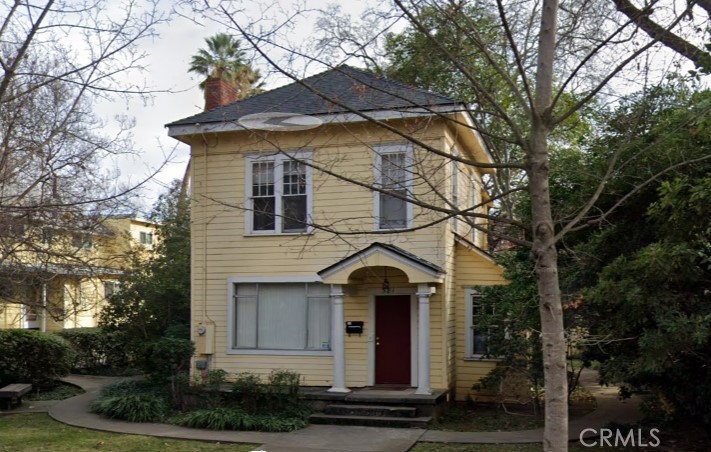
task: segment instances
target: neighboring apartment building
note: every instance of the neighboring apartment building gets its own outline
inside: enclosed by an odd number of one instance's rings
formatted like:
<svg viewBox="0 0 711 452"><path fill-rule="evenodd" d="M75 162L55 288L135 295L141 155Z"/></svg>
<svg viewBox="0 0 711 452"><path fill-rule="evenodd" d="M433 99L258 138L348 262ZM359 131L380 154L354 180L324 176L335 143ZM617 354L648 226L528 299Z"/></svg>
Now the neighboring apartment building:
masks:
<svg viewBox="0 0 711 452"><path fill-rule="evenodd" d="M446 389L463 400L496 363L482 358L486 347L486 332L476 330L471 320L478 314L477 286L505 283L501 269L486 252L486 220L476 219L477 229L464 217L449 218L446 211L452 207L485 214L488 206L482 178L493 170L450 160L449 154L466 161L492 162L461 101L394 82L345 65L322 74L169 124L169 135L191 146L192 207L192 336L197 345L196 367L265 375L275 368L299 371L306 385L327 386L333 392L346 392L355 387L394 385L417 388L417 394L429 394L433 388ZM418 146L400 136L400 131L418 140ZM364 120L362 113L381 122L377 124Z"/></svg>
<svg viewBox="0 0 711 452"><path fill-rule="evenodd" d="M14 254L0 268L0 328L21 328L53 331L70 328L95 327L106 298L117 290L122 272L133 264L132 259L151 252L155 243L156 225L151 221L133 216L114 216L91 228L91 233L69 232L65 229L50 225L34 225L25 227L22 235L24 242Z"/></svg>

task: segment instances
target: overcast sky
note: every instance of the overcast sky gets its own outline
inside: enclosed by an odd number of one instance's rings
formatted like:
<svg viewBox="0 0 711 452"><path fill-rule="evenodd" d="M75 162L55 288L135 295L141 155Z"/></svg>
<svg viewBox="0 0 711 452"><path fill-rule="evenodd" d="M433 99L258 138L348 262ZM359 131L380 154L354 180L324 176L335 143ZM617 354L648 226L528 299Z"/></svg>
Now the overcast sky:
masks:
<svg viewBox="0 0 711 452"><path fill-rule="evenodd" d="M156 92L147 103L136 98L128 102L116 100L110 103L102 102L97 105L97 113L110 124L116 115L126 115L135 118L135 126L132 131L134 144L141 150L140 156L124 158L118 165L123 179L136 182L152 172L170 155L170 161L160 172L153 182L149 183L144 191L142 208L148 211L158 195L170 181L183 176L189 153L188 147L167 136L164 124L201 112L203 107L203 97L198 85L201 80L199 76L187 72L191 56L205 46L204 39L226 29L208 20L200 25L183 17L176 17L169 24L161 26L158 30L160 36L152 41L144 43L144 49L149 54L145 76L149 86L156 90L169 92ZM339 5L348 13L358 17L369 0L350 0ZM295 40L306 40L313 29L308 23L296 28ZM335 2L308 0L308 8L323 8ZM266 88L273 88L286 82L269 76ZM290 8L290 0L280 0L278 4L286 9ZM256 3L245 2L248 6Z"/></svg>

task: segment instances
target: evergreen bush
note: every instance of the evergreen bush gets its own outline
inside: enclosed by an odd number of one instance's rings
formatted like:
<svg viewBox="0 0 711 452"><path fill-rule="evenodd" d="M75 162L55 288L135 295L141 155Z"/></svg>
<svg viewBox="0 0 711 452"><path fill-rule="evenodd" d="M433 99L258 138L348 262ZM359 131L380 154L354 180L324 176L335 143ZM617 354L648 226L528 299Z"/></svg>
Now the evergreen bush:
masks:
<svg viewBox="0 0 711 452"><path fill-rule="evenodd" d="M182 373L189 371L190 364L190 360L194 352L194 346L191 341L184 339L166 337L162 337L148 346L144 354L144 358L143 367L149 379L157 383L169 381L173 382L175 376Z"/></svg>
<svg viewBox="0 0 711 452"><path fill-rule="evenodd" d="M99 375L119 375L123 374L134 365L135 358L131 356L127 351L125 334L119 331L106 331L100 328L78 328L65 330L56 333L70 343L75 353L75 358L72 364L72 373Z"/></svg>
<svg viewBox="0 0 711 452"><path fill-rule="evenodd" d="M157 422L166 418L170 410L168 391L164 388L146 381L132 380L123 380L103 388L99 396L93 403L91 407L92 411L107 417L135 422Z"/></svg>
<svg viewBox="0 0 711 452"><path fill-rule="evenodd" d="M155 394L141 393L137 394L127 394L98 398L92 405L92 411L110 418L125 420L132 422L157 422L163 420L169 411L169 407L164 397Z"/></svg>
<svg viewBox="0 0 711 452"><path fill-rule="evenodd" d="M30 383L37 388L50 387L54 385L55 380L69 373L74 359L74 353L69 343L56 335L43 333L35 330L9 329L0 331L0 383L3 385L11 383Z"/></svg>

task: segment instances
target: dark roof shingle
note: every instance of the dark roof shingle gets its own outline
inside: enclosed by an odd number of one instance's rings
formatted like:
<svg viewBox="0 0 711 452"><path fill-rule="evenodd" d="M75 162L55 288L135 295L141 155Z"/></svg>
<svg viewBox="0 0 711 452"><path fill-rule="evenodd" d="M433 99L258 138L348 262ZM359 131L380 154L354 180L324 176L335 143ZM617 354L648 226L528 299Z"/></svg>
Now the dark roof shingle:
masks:
<svg viewBox="0 0 711 452"><path fill-rule="evenodd" d="M459 100L417 88L362 70L344 65L335 68L302 80L302 82L324 96L358 111L393 110L417 107L460 104ZM208 111L172 122L168 126L212 123L237 120L247 115L259 113L282 112L310 115L317 115L348 112L349 110L320 96L298 82L296 82Z"/></svg>

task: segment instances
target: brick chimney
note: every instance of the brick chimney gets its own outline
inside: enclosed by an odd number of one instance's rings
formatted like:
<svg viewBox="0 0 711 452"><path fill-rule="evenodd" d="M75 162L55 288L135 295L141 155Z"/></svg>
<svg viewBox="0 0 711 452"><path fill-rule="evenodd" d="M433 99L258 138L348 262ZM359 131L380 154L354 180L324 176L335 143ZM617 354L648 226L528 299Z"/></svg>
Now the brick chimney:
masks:
<svg viewBox="0 0 711 452"><path fill-rule="evenodd" d="M211 110L215 108L235 102L237 99L237 91L235 87L221 78L214 78L210 77L206 81L204 92L205 104L205 111Z"/></svg>

